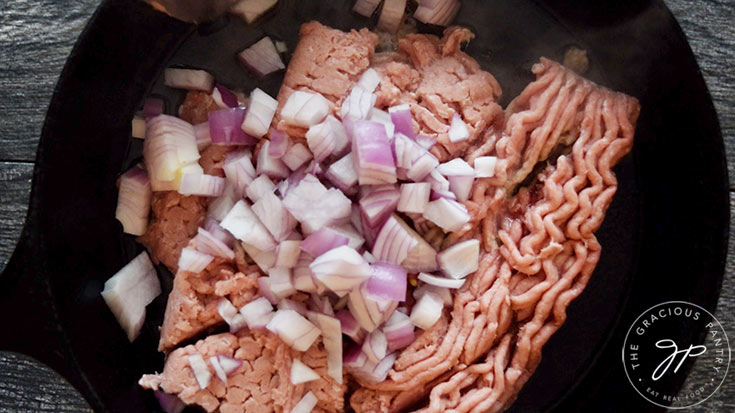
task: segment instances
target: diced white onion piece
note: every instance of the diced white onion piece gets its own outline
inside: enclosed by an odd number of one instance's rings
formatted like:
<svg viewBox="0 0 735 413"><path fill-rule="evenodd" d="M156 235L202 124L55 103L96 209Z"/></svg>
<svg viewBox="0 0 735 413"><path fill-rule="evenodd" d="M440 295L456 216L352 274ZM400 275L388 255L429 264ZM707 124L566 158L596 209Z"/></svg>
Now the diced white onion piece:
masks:
<svg viewBox="0 0 735 413"><path fill-rule="evenodd" d="M281 241L285 239L298 224L298 223L283 205L281 200L273 193L267 192L259 200L252 205L252 210L261 222L269 231L276 241Z"/></svg>
<svg viewBox="0 0 735 413"><path fill-rule="evenodd" d="M314 408L317 404L318 400L316 396L309 390L302 398L294 407L291 411L291 413L311 413Z"/></svg>
<svg viewBox="0 0 735 413"><path fill-rule="evenodd" d="M308 292L310 293L317 292L317 287L314 281L309 265L312 263L314 258L303 252L299 257L299 259L293 270L293 279L294 287L299 291Z"/></svg>
<svg viewBox="0 0 735 413"><path fill-rule="evenodd" d="M292 362L290 374L290 380L293 385L296 385L316 380L320 378L319 374L317 373L298 359L294 359Z"/></svg>
<svg viewBox="0 0 735 413"><path fill-rule="evenodd" d="M225 160L223 166L223 170L227 180L232 186L239 199L243 194L246 187L252 182L256 175L256 172L251 160L251 154L249 150L246 149L242 150L228 152L225 156Z"/></svg>
<svg viewBox="0 0 735 413"><path fill-rule="evenodd" d="M235 204L231 210L222 221L220 225L238 239L256 248L261 251L271 251L276 247L276 243L266 228L261 222L245 201L241 200Z"/></svg>
<svg viewBox="0 0 735 413"><path fill-rule="evenodd" d="M271 194L275 192L275 186L271 180L267 175L260 175L252 181L247 187L246 192L247 197L253 202L257 202L259 200L266 194Z"/></svg>
<svg viewBox="0 0 735 413"><path fill-rule="evenodd" d="M201 170L196 163L200 156L198 151L193 128L189 123L173 116L160 115L146 121L146 135L143 152L147 172L151 181L152 191L171 190L177 190L184 168L189 165L195 165Z"/></svg>
<svg viewBox="0 0 735 413"><path fill-rule="evenodd" d="M340 116L343 120L347 119L356 120L362 120L367 119L371 110L375 104L376 100L376 95L359 84L356 84L343 102L340 111Z"/></svg>
<svg viewBox="0 0 735 413"><path fill-rule="evenodd" d="M497 162L497 158L493 156L484 156L474 159L474 166L475 174L477 178L487 178L494 177L495 173L495 167Z"/></svg>
<svg viewBox="0 0 735 413"><path fill-rule="evenodd" d="M375 11L381 2L383 0L357 0L352 10L357 13L365 17L370 17Z"/></svg>
<svg viewBox="0 0 735 413"><path fill-rule="evenodd" d="M343 309L336 313L335 317L340 321L341 329L342 333L350 337L353 341L357 343L361 343L365 336L365 332L360 326L350 311Z"/></svg>
<svg viewBox="0 0 735 413"><path fill-rule="evenodd" d="M379 30L383 30L392 33L396 32L402 21L406 6L406 0L385 0L381 12L377 27Z"/></svg>
<svg viewBox="0 0 735 413"><path fill-rule="evenodd" d="M372 273L369 264L365 262L361 255L351 248L345 245L330 250L316 258L310 265L311 271L315 278L321 282L340 297L344 296L355 287L371 276Z"/></svg>
<svg viewBox="0 0 735 413"><path fill-rule="evenodd" d="M145 139L146 124L145 120L142 116L135 115L131 122L131 134L133 138Z"/></svg>
<svg viewBox="0 0 735 413"><path fill-rule="evenodd" d="M289 268L295 267L298 261L301 252L300 249L301 241L297 240L284 240L279 243L276 252L276 261L275 265L278 267Z"/></svg>
<svg viewBox="0 0 735 413"><path fill-rule="evenodd" d="M433 275L421 272L418 276L418 279L428 284L440 287L452 289L458 289L464 284L465 280L463 279L451 279L443 277Z"/></svg>
<svg viewBox="0 0 735 413"><path fill-rule="evenodd" d="M251 23L264 14L274 6L278 0L241 0L230 8L229 12L240 16L249 24Z"/></svg>
<svg viewBox="0 0 735 413"><path fill-rule="evenodd" d="M403 183L400 188L400 198L397 206L397 210L402 212L423 214L428 203L431 190L430 184L426 183Z"/></svg>
<svg viewBox="0 0 735 413"><path fill-rule="evenodd" d="M304 145L300 143L296 143L287 150L285 154L281 159L284 163L291 171L295 171L305 164L313 158L313 156L309 149Z"/></svg>
<svg viewBox="0 0 735 413"><path fill-rule="evenodd" d="M267 329L275 333L287 344L297 351L306 351L320 335L320 330L308 320L293 310L278 310L273 318L267 326Z"/></svg>
<svg viewBox="0 0 735 413"><path fill-rule="evenodd" d="M289 170L282 160L271 156L268 153L269 146L271 142L265 140L258 154L257 165L257 172L259 175L264 174L274 178L286 178L289 174Z"/></svg>
<svg viewBox="0 0 735 413"><path fill-rule="evenodd" d="M381 229L376 239L372 253L378 260L401 265L410 272L428 271L429 272L436 270L436 251L417 233L411 228L399 217L394 213L386 222Z"/></svg>
<svg viewBox="0 0 735 413"><path fill-rule="evenodd" d="M342 191L348 191L356 185L358 181L357 171L354 166L353 158L350 152L337 161L331 164L326 173L325 176L333 184Z"/></svg>
<svg viewBox="0 0 735 413"><path fill-rule="evenodd" d="M281 118L288 124L306 128L319 123L330 113L330 102L320 94L301 91L293 91L280 111Z"/></svg>
<svg viewBox="0 0 735 413"><path fill-rule="evenodd" d="M367 336L362 346L362 350L371 362L377 363L384 358L387 352L387 342L386 337L382 331L378 329L376 329Z"/></svg>
<svg viewBox="0 0 735 413"><path fill-rule="evenodd" d="M386 338L388 351L395 351L405 348L413 342L415 338L414 332L415 328L411 322L409 316L400 311L394 311L390 318L385 323L383 330Z"/></svg>
<svg viewBox="0 0 735 413"><path fill-rule="evenodd" d="M268 36L266 36L251 46L238 53L238 58L243 65L259 77L262 77L268 74L285 68L285 67L273 42Z"/></svg>
<svg viewBox="0 0 735 413"><path fill-rule="evenodd" d="M445 307L452 307L453 303L453 298L450 289L442 287L438 287L433 285L428 284L424 284L414 290L412 294L415 300L419 300L424 293L430 292L436 295L441 298L443 302Z"/></svg>
<svg viewBox="0 0 735 413"><path fill-rule="evenodd" d="M197 383L201 389L205 389L209 384L211 380L211 374L203 358L200 354L192 354L187 357L188 362L191 369L193 373Z"/></svg>
<svg viewBox="0 0 735 413"><path fill-rule="evenodd" d="M224 192L225 186L225 179L220 177L203 174L187 174L182 176L178 192L183 195L193 195L209 197L218 197Z"/></svg>
<svg viewBox="0 0 735 413"><path fill-rule="evenodd" d="M233 207L235 203L241 199L240 195L236 194L234 186L229 182L227 182L222 195L210 202L207 208L207 216L214 219L214 220L221 221Z"/></svg>
<svg viewBox="0 0 735 413"><path fill-rule="evenodd" d="M434 201L429 202L423 215L426 219L441 227L444 231L451 232L457 231L463 227L470 219L469 215L466 208L463 204L444 198L440 198Z"/></svg>
<svg viewBox="0 0 735 413"><path fill-rule="evenodd" d="M263 272L267 272L269 269L274 267L276 259L276 255L275 250L268 250L266 251L260 250L251 245L247 243L243 242L241 244L246 253L251 257L256 264Z"/></svg>
<svg viewBox="0 0 735 413"><path fill-rule="evenodd" d="M191 248L183 248L178 261L178 266L180 270L196 273L200 273L202 271L212 262L213 258L211 255L205 254Z"/></svg>
<svg viewBox="0 0 735 413"><path fill-rule="evenodd" d="M348 238L348 246L353 249L358 250L361 248L365 241L361 234L350 224L346 223L338 226L335 226L331 228L339 234Z"/></svg>
<svg viewBox="0 0 735 413"><path fill-rule="evenodd" d="M123 232L134 235L143 235L147 229L152 195L150 182L147 172L138 166L134 166L120 177L120 184L115 217L123 225Z"/></svg>
<svg viewBox="0 0 735 413"><path fill-rule="evenodd" d="M456 244L440 252L437 256L437 261L442 272L453 279L461 279L465 277L469 274L477 271L478 267L479 252L480 248L479 241L475 239L471 239Z"/></svg>
<svg viewBox="0 0 735 413"><path fill-rule="evenodd" d="M450 142L454 143L463 141L469 139L469 132L465 123L457 113L455 113L452 118L448 134Z"/></svg>
<svg viewBox="0 0 735 413"><path fill-rule="evenodd" d="M260 89L256 88L251 93L249 101L249 106L242 125L242 128L247 134L256 138L260 138L265 135L268 131L272 120L278 105L278 102Z"/></svg>
<svg viewBox="0 0 735 413"><path fill-rule="evenodd" d="M289 211L302 225L302 231L306 234L311 233L324 226L346 222L349 218L351 211L351 201L340 190L333 188L328 189L317 180L319 179L308 173L294 188L289 189L283 200L283 204Z"/></svg>
<svg viewBox="0 0 735 413"><path fill-rule="evenodd" d="M214 370L217 376L223 383L227 384L227 376L219 362L219 361L218 357L214 356L213 356L209 358L209 360L210 364Z"/></svg>
<svg viewBox="0 0 735 413"><path fill-rule="evenodd" d="M461 4L459 0L423 0L420 3L414 14L414 18L419 21L428 24L446 26L450 24L460 9Z"/></svg>
<svg viewBox="0 0 735 413"><path fill-rule="evenodd" d="M106 303L131 342L137 337L145 320L146 306L161 293L161 286L152 263L147 253L143 252L122 268L112 277L105 282L102 296Z"/></svg>
<svg viewBox="0 0 735 413"><path fill-rule="evenodd" d="M263 325L262 320L272 313L274 312L272 306L266 297L261 297L247 304L240 309L240 314L243 316L248 327L252 330L257 325Z"/></svg>
<svg viewBox="0 0 735 413"><path fill-rule="evenodd" d="M268 273L270 281L270 289L277 298L282 299L287 297L296 293L296 289L294 288L290 269L275 267L269 270Z"/></svg>
<svg viewBox="0 0 735 413"><path fill-rule="evenodd" d="M417 302L412 309L410 319L415 326L425 330L430 328L438 321L442 314L444 304L441 298L435 294L427 291Z"/></svg>
<svg viewBox="0 0 735 413"><path fill-rule="evenodd" d="M164 84L169 87L180 89L204 91L205 92L210 93L214 87L215 80L213 76L206 71L202 70L175 68L167 68L164 72Z"/></svg>
<svg viewBox="0 0 735 413"><path fill-rule="evenodd" d="M390 143L385 133L385 129L382 124L374 122L357 120L351 123L347 134L351 133L353 162L357 171L360 185L375 185L396 183L396 170Z"/></svg>
<svg viewBox="0 0 735 413"><path fill-rule="evenodd" d="M321 331L322 336L325 349L327 352L327 365L328 375L332 377L337 383L342 384L343 380L343 359L342 355L343 349L342 334L340 320L328 314L316 313L312 313L311 317ZM329 302L325 296L324 301L328 306ZM329 312L333 312L329 306Z"/></svg>
<svg viewBox="0 0 735 413"><path fill-rule="evenodd" d="M239 314L237 309L227 298L223 297L219 301L217 305L217 312L228 325L231 325L233 320L235 316Z"/></svg>

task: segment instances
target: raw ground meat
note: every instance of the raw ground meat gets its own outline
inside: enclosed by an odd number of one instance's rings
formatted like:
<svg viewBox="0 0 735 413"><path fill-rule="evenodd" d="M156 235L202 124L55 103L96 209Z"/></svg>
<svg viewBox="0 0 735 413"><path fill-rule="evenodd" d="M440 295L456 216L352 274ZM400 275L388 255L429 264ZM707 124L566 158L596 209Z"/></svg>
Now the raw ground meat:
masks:
<svg viewBox="0 0 735 413"><path fill-rule="evenodd" d="M200 91L189 91L186 96L179 109L179 117L193 125L196 125L208 121L208 114L213 111L219 110L219 107L210 94Z"/></svg>

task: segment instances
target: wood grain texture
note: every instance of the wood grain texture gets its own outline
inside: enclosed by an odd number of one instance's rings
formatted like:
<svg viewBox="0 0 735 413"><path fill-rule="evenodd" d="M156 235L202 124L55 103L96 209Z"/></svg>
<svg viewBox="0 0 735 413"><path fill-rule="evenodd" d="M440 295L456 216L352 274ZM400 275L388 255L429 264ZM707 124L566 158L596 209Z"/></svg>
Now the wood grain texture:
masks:
<svg viewBox="0 0 735 413"><path fill-rule="evenodd" d="M26 212L35 150L51 93L72 46L99 0L7 0L0 3L0 124L0 270L4 267L19 235ZM728 157L729 176L735 176L735 73L730 65L735 61L735 4L731 0L665 0L684 29L699 63L718 112ZM0 353L0 412L86 412L90 410L79 394L56 374L32 360L15 354ZM731 340L735 339L735 246L730 242L726 273L716 315L728 332ZM735 412L735 372L731 372L729 379L713 397L690 411ZM692 378L703 376L704 371L692 371ZM735 193L730 193L731 205L735 205ZM735 232L731 227L730 240L735 239Z"/></svg>

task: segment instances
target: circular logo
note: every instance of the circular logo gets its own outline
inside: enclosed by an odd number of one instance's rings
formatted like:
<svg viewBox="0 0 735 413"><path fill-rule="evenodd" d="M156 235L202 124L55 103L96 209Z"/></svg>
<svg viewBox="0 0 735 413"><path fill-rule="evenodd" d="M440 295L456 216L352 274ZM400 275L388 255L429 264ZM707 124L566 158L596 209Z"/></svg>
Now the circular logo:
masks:
<svg viewBox="0 0 735 413"><path fill-rule="evenodd" d="M626 336L622 353L624 369L631 384L642 397L659 406L671 409L681 409L691 407L704 401L716 392L726 377L730 361L730 347L725 331L717 319L705 309L689 302L673 301L659 304L647 310L637 318L630 328ZM704 373L686 377L686 373L696 366L696 371Z"/></svg>

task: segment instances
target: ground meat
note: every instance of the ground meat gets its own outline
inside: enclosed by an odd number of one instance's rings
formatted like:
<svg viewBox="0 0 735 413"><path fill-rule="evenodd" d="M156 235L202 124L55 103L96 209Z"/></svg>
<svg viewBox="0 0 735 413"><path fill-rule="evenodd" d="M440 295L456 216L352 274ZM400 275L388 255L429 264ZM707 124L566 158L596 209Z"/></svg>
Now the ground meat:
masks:
<svg viewBox="0 0 735 413"><path fill-rule="evenodd" d="M194 125L208 121L208 117L209 113L220 109L220 108L211 96L210 94L200 91L189 91L186 96L179 109L179 117L184 120Z"/></svg>
<svg viewBox="0 0 735 413"><path fill-rule="evenodd" d="M162 374L144 375L138 383L143 387L176 395L188 404L197 405L209 412L218 411L223 413L246 412L288 412L310 390L319 400L314 412L340 412L344 410L344 394L347 386L338 384L327 374L326 353L320 340L304 353L295 352L269 331L252 331L245 329L235 334L226 333L210 336L194 344L176 350L168 355ZM210 367L212 378L206 389L200 389L189 365L187 356L198 353L206 360L213 356L222 355L242 360L243 365L230 376L226 384L219 380ZM321 379L294 386L290 381L290 370L293 359L299 359L319 374Z"/></svg>

